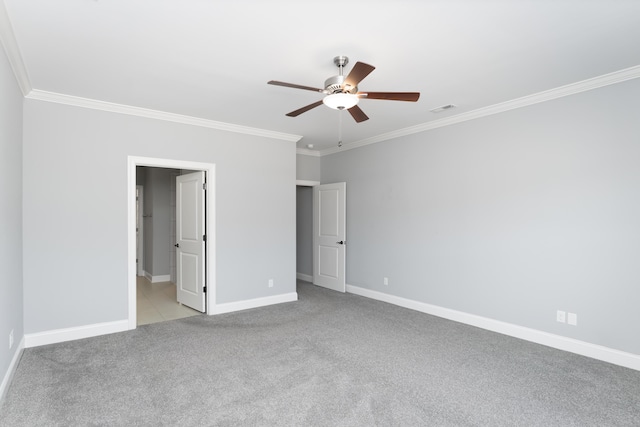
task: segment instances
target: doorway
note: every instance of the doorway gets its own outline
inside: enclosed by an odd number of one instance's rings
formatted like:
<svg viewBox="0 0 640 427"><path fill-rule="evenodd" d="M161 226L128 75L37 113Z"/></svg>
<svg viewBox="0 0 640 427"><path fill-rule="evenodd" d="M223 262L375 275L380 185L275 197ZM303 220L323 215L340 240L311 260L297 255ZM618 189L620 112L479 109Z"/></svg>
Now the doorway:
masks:
<svg viewBox="0 0 640 427"><path fill-rule="evenodd" d="M296 181L296 210L297 222L296 227L297 279L307 281L319 286L342 292L346 292L346 182L321 185L317 182L309 181Z"/></svg>
<svg viewBox="0 0 640 427"><path fill-rule="evenodd" d="M215 277L215 243L216 239L215 226L215 164L207 163L183 161L170 159L163 159L129 156L128 161L128 243L128 323L129 329L135 329L137 325L137 284L138 280L136 260L137 250L136 239L137 235L136 228L137 216L136 189L136 171L138 166L159 168L202 171L206 174L208 192L204 202L205 207L204 221L207 228L206 250L203 261L204 265L204 278L207 287L205 296L206 314L212 314L215 301L215 292L216 288Z"/></svg>
<svg viewBox="0 0 640 427"><path fill-rule="evenodd" d="M205 172L175 169L137 166L136 170L137 190L136 198L137 202L138 263L137 274L137 325L147 324L193 316L205 312L204 277L204 222Z"/></svg>
<svg viewBox="0 0 640 427"><path fill-rule="evenodd" d="M296 279L312 283L313 281L313 194L312 185L304 185L296 184Z"/></svg>

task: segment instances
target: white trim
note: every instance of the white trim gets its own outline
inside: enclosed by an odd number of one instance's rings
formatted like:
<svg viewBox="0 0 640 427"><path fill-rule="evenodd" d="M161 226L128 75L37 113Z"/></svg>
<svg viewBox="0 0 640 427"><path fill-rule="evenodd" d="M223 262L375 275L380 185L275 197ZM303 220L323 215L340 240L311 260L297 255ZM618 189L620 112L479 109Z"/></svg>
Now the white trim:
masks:
<svg viewBox="0 0 640 427"><path fill-rule="evenodd" d="M320 181L301 180L296 180L296 186L307 186L312 187L318 185L320 185Z"/></svg>
<svg viewBox="0 0 640 427"><path fill-rule="evenodd" d="M220 314L262 307L281 303L297 301L298 299L297 292L290 293L272 296L258 298L234 302L219 304L213 307L213 314Z"/></svg>
<svg viewBox="0 0 640 427"><path fill-rule="evenodd" d="M136 287L137 283L135 258L136 250L136 233L135 229L136 221L135 203L136 171L136 166L145 166L178 169L201 170L206 172L208 193L206 199L206 221L208 229L206 262L206 280L207 284L206 303L207 314L212 314L216 303L216 240L215 217L216 183L215 164L208 163L144 157L128 156L128 176L127 195L128 217L128 255L127 259L128 271L128 315L129 329L135 329L137 325Z"/></svg>
<svg viewBox="0 0 640 427"><path fill-rule="evenodd" d="M320 151L316 150L312 150L303 148L297 148L296 150L296 154L299 155L304 155L316 157L320 157L321 155Z"/></svg>
<svg viewBox="0 0 640 427"><path fill-rule="evenodd" d="M320 151L320 157L396 138L426 131L467 121L551 100L634 79L640 77L640 65L611 73L526 96L501 103L481 108L460 114L383 134L350 143L346 143L341 147L333 147Z"/></svg>
<svg viewBox="0 0 640 427"><path fill-rule="evenodd" d="M114 333L128 331L128 320L124 320L94 324L77 327L66 328L53 330L30 334L25 334L25 348L28 348L57 343L87 338Z"/></svg>
<svg viewBox="0 0 640 427"><path fill-rule="evenodd" d="M169 282L171 278L170 275L161 275L153 276L147 273L146 278L152 283L156 283Z"/></svg>
<svg viewBox="0 0 640 427"><path fill-rule="evenodd" d="M269 138L295 142L299 141L302 136L238 125L211 120L144 108L73 96L34 89L25 97L32 99L98 110L118 113L197 126L244 134L259 136Z"/></svg>
<svg viewBox="0 0 640 427"><path fill-rule="evenodd" d="M312 283L313 283L313 276L311 275L306 274L297 272L296 274L296 278L300 280L306 281Z"/></svg>
<svg viewBox="0 0 640 427"><path fill-rule="evenodd" d="M481 108L445 118L428 122L345 144L341 147L332 147L321 151L297 148L295 154L320 157L376 143L467 121L563 97L622 82L640 77L640 65L610 73L519 98ZM302 136L221 122L155 110L33 89L32 89L11 30L4 30L0 35L21 88L26 98L118 113L198 126L294 142L301 141ZM3 20L10 24L6 12L0 6L0 25Z"/></svg>
<svg viewBox="0 0 640 427"><path fill-rule="evenodd" d="M0 385L0 404L4 400L7 391L11 383L23 351L25 347L25 338L23 337L18 345L10 363L6 373Z"/></svg>
<svg viewBox="0 0 640 427"><path fill-rule="evenodd" d="M6 9L4 2L0 2L0 44L2 44L6 53L7 57L23 96L28 95L32 90L32 88L29 77L14 34L13 28Z"/></svg>
<svg viewBox="0 0 640 427"><path fill-rule="evenodd" d="M421 312L495 332L558 349L566 351L640 371L640 355L633 354L586 342L508 323L446 308L403 298L347 284L347 292L385 302Z"/></svg>

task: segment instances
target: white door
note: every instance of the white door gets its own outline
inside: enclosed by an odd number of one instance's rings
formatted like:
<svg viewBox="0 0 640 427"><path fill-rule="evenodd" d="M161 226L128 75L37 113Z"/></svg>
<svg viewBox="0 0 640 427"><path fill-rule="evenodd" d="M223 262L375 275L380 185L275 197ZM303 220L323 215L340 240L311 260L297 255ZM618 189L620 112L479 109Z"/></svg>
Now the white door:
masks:
<svg viewBox="0 0 640 427"><path fill-rule="evenodd" d="M314 270L313 279L314 284L345 293L346 227L346 182L313 186L313 226L314 230L313 241Z"/></svg>
<svg viewBox="0 0 640 427"><path fill-rule="evenodd" d="M205 178L205 172L196 172L176 177L176 275L177 301L201 312L205 312L205 202L205 192L204 188Z"/></svg>

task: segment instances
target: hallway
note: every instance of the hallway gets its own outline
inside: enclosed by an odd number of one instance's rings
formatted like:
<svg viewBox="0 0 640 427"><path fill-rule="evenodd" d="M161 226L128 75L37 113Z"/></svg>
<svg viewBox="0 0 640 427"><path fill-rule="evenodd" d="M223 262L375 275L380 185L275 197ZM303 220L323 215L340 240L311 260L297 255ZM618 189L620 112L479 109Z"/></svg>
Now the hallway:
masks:
<svg viewBox="0 0 640 427"><path fill-rule="evenodd" d="M148 279L143 276L137 276L137 326L193 316L203 314L186 306L179 304L176 299L176 285L170 282L151 283Z"/></svg>

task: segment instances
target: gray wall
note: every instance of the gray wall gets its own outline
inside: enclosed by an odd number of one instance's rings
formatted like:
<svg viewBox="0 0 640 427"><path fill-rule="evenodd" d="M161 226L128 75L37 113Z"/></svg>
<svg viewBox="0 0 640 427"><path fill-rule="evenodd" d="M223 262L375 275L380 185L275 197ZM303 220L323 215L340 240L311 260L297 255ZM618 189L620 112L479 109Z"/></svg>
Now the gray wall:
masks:
<svg viewBox="0 0 640 427"><path fill-rule="evenodd" d="M321 176L320 169L321 158L320 157L297 154L296 157L296 180L313 181L320 181Z"/></svg>
<svg viewBox="0 0 640 427"><path fill-rule="evenodd" d="M50 103L26 99L24 110L24 281L25 331L31 333L126 319L128 314L127 287L127 155L216 163L215 191L216 203L215 219L217 302L223 303L295 292L295 195L294 184L296 171L295 144L291 142ZM274 279L275 287L268 288L268 279Z"/></svg>
<svg viewBox="0 0 640 427"><path fill-rule="evenodd" d="M5 54L4 50L0 48L0 237L0 379L0 384L7 374L12 359L24 334L23 321L23 295L22 288L23 274L22 237L22 135L23 114L22 110L23 98ZM8 340L10 330L14 330L14 347L9 351Z"/></svg>
<svg viewBox="0 0 640 427"><path fill-rule="evenodd" d="M312 207L313 197L313 191L311 187L296 186L296 228L297 268L296 272L312 276L313 274L313 216L312 218L313 211Z"/></svg>
<svg viewBox="0 0 640 427"><path fill-rule="evenodd" d="M532 106L323 157L320 168L323 183L347 181L347 280L349 284L634 353L640 355L640 268L640 79L636 79ZM557 323L555 319L557 309L578 313L578 326ZM383 276L389 277L389 286L383 286Z"/></svg>

